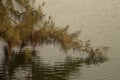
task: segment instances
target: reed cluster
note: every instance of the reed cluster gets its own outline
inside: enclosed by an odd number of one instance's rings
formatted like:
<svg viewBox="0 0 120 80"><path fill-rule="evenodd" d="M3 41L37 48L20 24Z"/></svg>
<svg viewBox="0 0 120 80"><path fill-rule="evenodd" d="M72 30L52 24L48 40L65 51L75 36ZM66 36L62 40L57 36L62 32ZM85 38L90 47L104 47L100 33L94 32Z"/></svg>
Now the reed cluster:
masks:
<svg viewBox="0 0 120 80"><path fill-rule="evenodd" d="M66 52L67 52L68 49L78 50L78 51L82 50L90 52L87 49L88 45L86 45L86 48L83 48L83 43L78 37L80 33L80 31L78 31L74 33L70 33L68 32L69 26L63 27L59 27L55 26L53 21L50 16L47 20L43 17L45 17L45 14L42 12L41 8L43 7L43 3L39 8L34 8L30 3L30 1L34 2L36 0L0 0L0 39L4 41L7 45L4 47L7 49L5 49L9 57L10 56L12 55L12 49L19 46L20 50L26 46L29 45L33 47L34 50L36 46L36 45L40 45L52 43L52 44L59 45L62 50Z"/></svg>

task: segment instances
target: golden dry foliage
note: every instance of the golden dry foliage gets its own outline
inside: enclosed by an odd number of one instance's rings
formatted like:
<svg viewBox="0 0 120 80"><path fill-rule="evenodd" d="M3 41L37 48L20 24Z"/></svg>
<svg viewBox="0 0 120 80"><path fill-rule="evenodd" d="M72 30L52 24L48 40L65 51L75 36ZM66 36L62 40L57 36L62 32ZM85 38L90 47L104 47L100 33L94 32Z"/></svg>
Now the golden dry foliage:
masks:
<svg viewBox="0 0 120 80"><path fill-rule="evenodd" d="M59 44L62 50L66 52L70 49L76 50L78 51L83 50L89 52L91 52L84 49L86 49L89 47L84 48L82 41L78 39L78 37L80 33L80 31L74 33L70 33L68 32L69 26L64 27L56 27L50 16L48 20L44 20L44 15L42 12L41 7L40 7L37 9L36 9L29 4L30 3L28 2L32 0L10 0L3 1L5 0L0 0L0 38L6 42L7 44L7 48L9 53L11 53L13 47L20 46L20 48L22 48L29 44L30 44L34 49L37 44L43 45L41 44L47 44L51 43L57 45ZM20 6L21 10L17 9L13 3L14 2L15 2ZM37 25L38 23L42 23L38 25ZM34 28L38 27L37 28L37 29ZM33 0L31 1L35 1Z"/></svg>

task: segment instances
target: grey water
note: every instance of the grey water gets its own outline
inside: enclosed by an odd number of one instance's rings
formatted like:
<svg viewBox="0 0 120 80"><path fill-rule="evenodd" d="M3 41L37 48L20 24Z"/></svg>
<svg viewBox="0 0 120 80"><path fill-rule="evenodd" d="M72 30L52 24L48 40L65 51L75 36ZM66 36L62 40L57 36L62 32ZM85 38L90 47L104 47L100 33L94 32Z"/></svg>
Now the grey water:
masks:
<svg viewBox="0 0 120 80"><path fill-rule="evenodd" d="M50 45L39 47L37 47L37 52L33 53L33 58L32 56L30 60L26 61L23 55L24 54L15 54L13 59L10 64L8 62L4 55L2 48L4 44L2 43L4 42L0 42L0 80L119 80L120 78L120 35L119 37L120 31L120 5L120 0L37 0L35 6L41 5L43 1L47 4L43 7L43 11L46 15L47 16L51 16L54 21L56 26L58 26L63 27L67 25L71 25L70 26L69 32L73 32L78 30L82 30L82 33L80 34L79 39L81 39L84 41L89 40L91 41L93 46L106 46L110 47L108 51L107 55L109 59L108 61L98 61L98 62L86 60L87 61L80 59L81 55L78 53L68 52L70 53L64 53L58 48L60 47L54 47L54 45Z"/></svg>

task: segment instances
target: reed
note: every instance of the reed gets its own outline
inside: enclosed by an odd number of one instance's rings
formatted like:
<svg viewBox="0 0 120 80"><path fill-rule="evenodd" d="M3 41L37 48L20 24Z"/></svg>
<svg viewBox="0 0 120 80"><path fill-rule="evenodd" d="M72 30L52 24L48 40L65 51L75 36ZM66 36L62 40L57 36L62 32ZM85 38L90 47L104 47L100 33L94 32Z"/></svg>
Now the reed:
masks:
<svg viewBox="0 0 120 80"><path fill-rule="evenodd" d="M68 28L69 30L69 26L63 27L65 28L60 27L56 27L54 24L54 23L50 16L47 21L45 18L44 20L44 15L41 9L43 7L40 7L37 9L33 7L33 6L29 4L29 1L23 0L9 0L3 1L5 0L0 0L0 36L1 40L5 41L7 43L6 47L7 46L5 50L7 50L8 56L12 56L12 49L15 47L19 46L21 51L25 46L26 46L30 44L33 48L35 51L35 46L38 44L42 45L45 44L52 44L59 45L61 49L65 52L66 52L70 49L72 49L78 51L82 50L87 52L90 53L92 53L89 51L93 48L89 49L89 44L83 44L83 41L78 39L80 32L81 31L78 31L74 33L69 33ZM13 3L16 2L18 6L19 5L21 10L17 9L15 4ZM27 52L26 50L25 52Z"/></svg>

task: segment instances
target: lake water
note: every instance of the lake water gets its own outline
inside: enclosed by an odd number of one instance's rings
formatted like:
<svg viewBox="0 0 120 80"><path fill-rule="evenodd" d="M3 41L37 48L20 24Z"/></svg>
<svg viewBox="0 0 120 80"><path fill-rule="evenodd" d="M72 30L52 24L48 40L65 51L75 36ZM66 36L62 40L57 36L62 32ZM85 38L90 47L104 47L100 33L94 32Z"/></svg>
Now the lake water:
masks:
<svg viewBox="0 0 120 80"><path fill-rule="evenodd" d="M67 25L71 25L69 31L72 32L79 30L83 30L79 38L85 41L88 40L92 41L92 45L95 46L107 46L111 48L108 51L108 55L109 60L107 61L92 62L88 61L86 62L80 59L81 55L77 53L76 54L71 52L66 54L62 52L61 51L58 47L54 47L53 45L49 45L41 47L37 47L38 51L30 58L32 59L25 62L22 54L15 54L15 57L11 63L12 64L9 64L3 54L2 47L3 43L1 41L0 50L0 80L119 80L120 78L120 35L119 37L120 31L120 5L120 0L41 0L42 1L36 0L36 6L43 3L40 2L44 1L47 3L46 4L43 8L43 10L47 16L51 15L56 25L63 27Z"/></svg>

